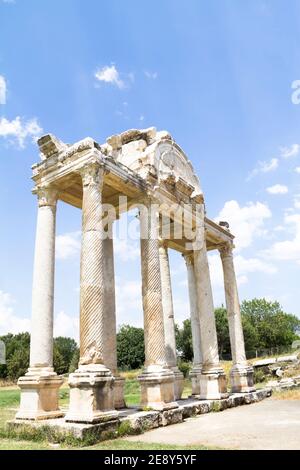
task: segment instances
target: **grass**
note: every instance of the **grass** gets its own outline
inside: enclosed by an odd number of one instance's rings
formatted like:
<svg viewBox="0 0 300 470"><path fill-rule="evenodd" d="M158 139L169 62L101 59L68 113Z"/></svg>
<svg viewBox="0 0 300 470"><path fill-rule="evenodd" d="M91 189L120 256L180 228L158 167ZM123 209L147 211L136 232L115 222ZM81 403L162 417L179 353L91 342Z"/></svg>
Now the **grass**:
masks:
<svg viewBox="0 0 300 470"><path fill-rule="evenodd" d="M273 391L272 398L272 399L279 400L300 400L300 388L296 388L294 389L287 390L281 391Z"/></svg>
<svg viewBox="0 0 300 470"><path fill-rule="evenodd" d="M21 440L4 439L0 439L0 450L55 450L59 449L82 450L208 450L212 448L200 445L194 446L180 446L156 443L147 443L136 441L128 441L125 439L119 439L107 441L92 446L80 447L76 448L68 446L52 445L46 442L37 442Z"/></svg>

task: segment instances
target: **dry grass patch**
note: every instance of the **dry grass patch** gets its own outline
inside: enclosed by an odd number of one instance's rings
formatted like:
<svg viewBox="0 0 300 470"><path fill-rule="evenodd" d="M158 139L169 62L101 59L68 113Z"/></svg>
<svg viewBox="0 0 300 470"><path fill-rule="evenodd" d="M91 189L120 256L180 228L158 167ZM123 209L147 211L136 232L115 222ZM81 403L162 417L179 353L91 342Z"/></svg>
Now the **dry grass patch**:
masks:
<svg viewBox="0 0 300 470"><path fill-rule="evenodd" d="M300 400L300 388L296 388L294 389L287 390L281 391L273 391L272 398L272 399L279 400Z"/></svg>

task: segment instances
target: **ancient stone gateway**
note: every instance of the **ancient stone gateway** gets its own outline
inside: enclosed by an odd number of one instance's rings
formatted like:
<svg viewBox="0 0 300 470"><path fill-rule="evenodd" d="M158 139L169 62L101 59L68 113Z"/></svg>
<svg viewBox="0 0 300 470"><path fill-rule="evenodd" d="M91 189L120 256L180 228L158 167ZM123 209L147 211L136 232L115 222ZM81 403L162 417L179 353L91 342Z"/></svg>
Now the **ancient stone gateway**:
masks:
<svg viewBox="0 0 300 470"><path fill-rule="evenodd" d="M168 133L149 128L144 130L132 130L110 137L102 146L89 137L70 146L47 134L38 140L42 161L33 166L34 191L38 199L38 210L33 285L30 367L26 375L20 378L21 401L16 420L37 420L62 416L58 403L58 390L62 382L53 369L53 309L56 206L58 199L82 209L82 231L80 305L80 360L78 368L69 378L70 403L65 422L96 423L117 418L118 409L125 408L123 389L124 381L117 371L115 294L112 225L123 211L136 206L139 210L141 247L142 287L145 341L145 367L139 378L141 389L141 406L159 410L176 409L183 387L183 377L177 366L172 295L168 251L168 247L183 253L187 267L194 355L194 363L191 375L193 396L202 399L220 399L227 396L227 386L224 372L219 361L213 302L207 254L208 250L218 249L222 260L233 364L230 375L232 393L253 391L253 371L246 361L237 287L232 256L233 237L225 223L218 225L205 216L204 198L199 181L185 154Z"/></svg>

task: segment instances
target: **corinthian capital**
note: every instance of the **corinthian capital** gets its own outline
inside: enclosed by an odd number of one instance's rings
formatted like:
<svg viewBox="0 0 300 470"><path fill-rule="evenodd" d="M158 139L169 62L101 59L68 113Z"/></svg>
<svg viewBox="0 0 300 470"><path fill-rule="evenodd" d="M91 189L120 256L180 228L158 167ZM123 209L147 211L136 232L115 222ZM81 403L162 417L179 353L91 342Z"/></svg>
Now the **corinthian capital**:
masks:
<svg viewBox="0 0 300 470"><path fill-rule="evenodd" d="M105 169L97 164L90 164L85 166L79 170L82 180L83 186L100 186L100 188L103 184L104 170Z"/></svg>
<svg viewBox="0 0 300 470"><path fill-rule="evenodd" d="M182 255L183 256L187 266L190 266L194 264L194 254L192 253L187 253Z"/></svg>
<svg viewBox="0 0 300 470"><path fill-rule="evenodd" d="M234 246L232 242L225 242L220 248L219 246L219 250L221 257L221 258L230 257L234 256L233 255L233 250Z"/></svg>
<svg viewBox="0 0 300 470"><path fill-rule="evenodd" d="M50 206L56 207L58 195L58 191L56 188L50 187L42 187L37 189L36 193L38 198L38 203L39 207Z"/></svg>

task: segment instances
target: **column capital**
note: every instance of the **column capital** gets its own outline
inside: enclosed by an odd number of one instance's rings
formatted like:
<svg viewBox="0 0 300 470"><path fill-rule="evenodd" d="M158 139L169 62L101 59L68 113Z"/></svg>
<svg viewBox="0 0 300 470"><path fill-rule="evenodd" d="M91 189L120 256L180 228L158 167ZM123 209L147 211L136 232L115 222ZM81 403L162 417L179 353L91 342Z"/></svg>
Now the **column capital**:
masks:
<svg viewBox="0 0 300 470"><path fill-rule="evenodd" d="M165 239L161 238L158 238L159 248L161 248L167 250L168 248L168 243Z"/></svg>
<svg viewBox="0 0 300 470"><path fill-rule="evenodd" d="M182 255L185 261L187 266L192 266L194 263L194 253L192 252L190 253L183 253Z"/></svg>
<svg viewBox="0 0 300 470"><path fill-rule="evenodd" d="M233 255L234 244L231 242L226 242L218 248L221 258L223 258L232 257Z"/></svg>
<svg viewBox="0 0 300 470"><path fill-rule="evenodd" d="M81 176L83 186L97 186L101 187L103 183L104 169L104 167L96 163L92 163L84 166L78 170Z"/></svg>
<svg viewBox="0 0 300 470"><path fill-rule="evenodd" d="M47 187L43 187L37 188L36 192L38 199L38 203L39 207L49 206L56 207L58 195L58 191L55 187L49 186L45 186Z"/></svg>

